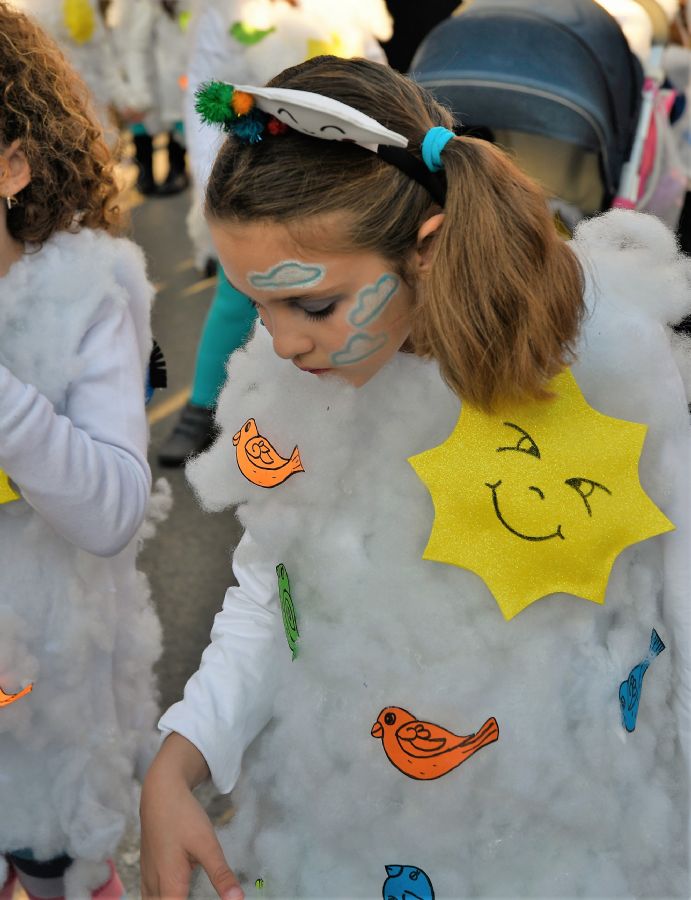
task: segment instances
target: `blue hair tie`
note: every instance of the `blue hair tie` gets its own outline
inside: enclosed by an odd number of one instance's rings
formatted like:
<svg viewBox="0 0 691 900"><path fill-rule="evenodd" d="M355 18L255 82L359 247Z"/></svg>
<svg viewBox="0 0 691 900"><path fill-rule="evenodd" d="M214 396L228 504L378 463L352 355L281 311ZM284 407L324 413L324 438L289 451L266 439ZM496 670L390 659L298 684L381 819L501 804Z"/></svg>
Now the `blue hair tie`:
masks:
<svg viewBox="0 0 691 900"><path fill-rule="evenodd" d="M453 132L446 128L441 126L435 126L427 132L422 142L421 149L423 160L428 169L432 172L438 172L443 170L444 166L441 158L441 154L447 143L456 136Z"/></svg>

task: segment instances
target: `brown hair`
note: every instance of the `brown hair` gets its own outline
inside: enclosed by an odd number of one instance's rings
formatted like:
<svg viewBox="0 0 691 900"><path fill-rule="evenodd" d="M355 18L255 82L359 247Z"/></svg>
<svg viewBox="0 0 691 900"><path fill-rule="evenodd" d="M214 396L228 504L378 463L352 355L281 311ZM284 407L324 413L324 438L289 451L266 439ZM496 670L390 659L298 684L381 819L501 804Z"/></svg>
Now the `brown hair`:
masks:
<svg viewBox="0 0 691 900"><path fill-rule="evenodd" d="M416 354L437 360L444 379L460 397L486 410L507 399L549 396L544 385L573 359L573 348L584 312L582 271L575 256L557 234L542 191L499 150L484 141L462 136L448 143L442 155L447 186L444 223L431 242L429 275L416 277L410 341ZM440 211L425 188L373 153L354 145L315 139L292 130L282 137L268 137L257 145L246 145L231 137L224 144L214 166L207 190L207 214L219 220L269 219L306 233L310 220L326 213L341 212L347 225L347 247L379 252L409 281L408 263L418 243L418 229L431 214ZM270 86L321 93L357 108L410 140L410 151L419 158L424 134L435 125L453 128L453 116L417 84L387 67L366 61L320 57L286 70L271 81Z"/></svg>
<svg viewBox="0 0 691 900"><path fill-rule="evenodd" d="M0 150L18 139L29 164L31 183L16 195L18 204L6 213L8 230L16 240L41 244L58 230L75 230L83 226L115 232L121 224L120 212L115 203L118 191L114 178L111 156L100 127L90 109L87 89L69 65L54 42L25 15L12 9L5 0L0 0Z"/></svg>

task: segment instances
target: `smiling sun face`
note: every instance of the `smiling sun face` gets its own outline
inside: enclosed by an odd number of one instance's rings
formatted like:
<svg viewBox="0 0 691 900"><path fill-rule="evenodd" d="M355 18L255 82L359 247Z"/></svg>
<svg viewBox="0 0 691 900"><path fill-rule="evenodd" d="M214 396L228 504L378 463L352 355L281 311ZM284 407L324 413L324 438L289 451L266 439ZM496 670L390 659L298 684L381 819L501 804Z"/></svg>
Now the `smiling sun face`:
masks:
<svg viewBox="0 0 691 900"><path fill-rule="evenodd" d="M588 405L571 373L567 371L555 378L550 387L556 396L552 401L517 404L489 416L465 404L453 434L441 445L408 460L433 497L436 520L423 558L453 564L476 572L490 588L507 620L538 599L560 591L603 604L610 571L616 557L625 547L675 527L643 492L638 475L638 465L647 426L605 416Z"/></svg>

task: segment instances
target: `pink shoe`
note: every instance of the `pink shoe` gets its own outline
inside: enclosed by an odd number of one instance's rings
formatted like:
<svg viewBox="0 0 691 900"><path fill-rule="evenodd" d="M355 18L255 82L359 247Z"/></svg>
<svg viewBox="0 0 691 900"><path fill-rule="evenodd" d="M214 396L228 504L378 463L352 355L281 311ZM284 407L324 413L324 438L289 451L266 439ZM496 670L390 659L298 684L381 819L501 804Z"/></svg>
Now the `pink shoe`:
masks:
<svg viewBox="0 0 691 900"><path fill-rule="evenodd" d="M6 882L0 889L0 900L12 900L16 884L16 875L13 868L10 866L8 877Z"/></svg>
<svg viewBox="0 0 691 900"><path fill-rule="evenodd" d="M116 871L112 860L107 860L110 870L110 879L91 895L94 900L125 900L125 892L124 887ZM0 894L0 900L4 899Z"/></svg>

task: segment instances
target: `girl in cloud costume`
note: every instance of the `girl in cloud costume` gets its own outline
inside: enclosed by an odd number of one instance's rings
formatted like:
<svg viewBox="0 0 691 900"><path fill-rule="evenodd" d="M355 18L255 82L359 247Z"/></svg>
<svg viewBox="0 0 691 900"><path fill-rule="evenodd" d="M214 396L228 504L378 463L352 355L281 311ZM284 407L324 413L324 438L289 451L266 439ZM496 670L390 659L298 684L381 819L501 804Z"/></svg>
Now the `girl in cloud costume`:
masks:
<svg viewBox="0 0 691 900"><path fill-rule="evenodd" d="M130 242L116 237L120 224L110 156L100 129L86 111L86 90L52 41L29 19L0 1L0 80L4 86L0 117L0 639L0 897L11 897L18 877L30 897L120 897L123 887L109 862L136 808L135 770L141 776L155 749L156 696L152 667L160 651L159 625L150 603L147 580L134 564L150 501L151 476L146 460L145 378L151 345L149 319L152 294L141 252ZM160 496L154 515L162 515L168 498Z"/></svg>
<svg viewBox="0 0 691 900"><path fill-rule="evenodd" d="M217 160L206 201L213 232L230 281L255 298L266 326L232 362L216 415L222 433L214 447L190 466L190 479L207 509L236 505L246 531L233 560L239 587L230 589L199 671L161 724L169 733L144 789L143 871L150 890L157 870L182 868L159 832L181 841L180 824L166 824L187 801L173 794L183 772L190 784L209 771L220 791L236 785L243 752L268 719L268 726L245 756L234 800L238 812L220 838L228 862L246 886L261 877L267 897L372 897L380 894L390 867L421 869L439 897L687 897L689 614L683 597L688 586L688 421L686 399L664 325L688 309L691 271L662 224L641 215L615 212L584 225L569 249L555 240L539 192L494 149L468 138L452 139L440 152L448 189L444 220L426 188L371 152L292 133L247 148L231 138ZM436 517L432 499L408 460L443 443L455 427L462 402L486 409L525 401L519 347L529 347L544 386L575 350L574 375L589 404L604 415L649 425L639 469L644 489L678 530L632 544L618 556L609 578L604 606L555 591L507 621L484 582L470 570L422 558ZM284 72L271 85L332 96L376 118L418 148L429 128L450 125L449 115L404 78L361 61L345 63L324 59ZM323 353L340 326L352 337L356 299L387 275L399 278L398 293L366 333L388 335L389 347L317 378L309 372L329 364ZM238 468L233 438L248 420L284 459L297 443L303 468L270 491L251 482ZM649 666L634 733L622 726L618 687L645 657L653 626L667 647ZM251 289L251 279L287 261L325 269L317 286L292 292ZM299 633L294 657L285 639L275 573L280 563L288 573ZM508 332L477 346L472 331L486 326L483 292L499 304L508 283L513 303L500 311ZM547 320L559 333L557 350L537 364ZM433 321L431 297L447 280L446 312ZM214 886L224 897L235 878L215 867ZM212 871L219 858L196 847L192 855ZM443 332L464 350L459 364ZM472 750L460 761L451 754L460 745ZM462 479L463 467L441 476ZM439 768L418 767L436 756ZM572 252L582 264L583 290Z"/></svg>

